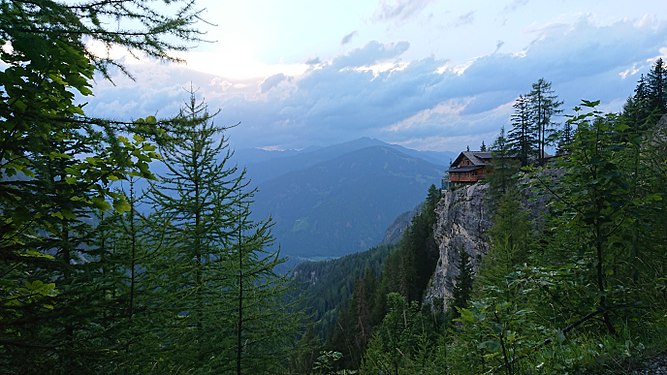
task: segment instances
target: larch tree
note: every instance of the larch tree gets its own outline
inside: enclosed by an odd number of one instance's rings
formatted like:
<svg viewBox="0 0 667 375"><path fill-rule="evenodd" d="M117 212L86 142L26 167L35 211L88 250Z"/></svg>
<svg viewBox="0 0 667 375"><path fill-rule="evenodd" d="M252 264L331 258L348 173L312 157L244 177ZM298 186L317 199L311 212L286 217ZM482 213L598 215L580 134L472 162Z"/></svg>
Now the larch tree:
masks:
<svg viewBox="0 0 667 375"><path fill-rule="evenodd" d="M243 374L259 374L276 372L290 347L289 340L295 336L295 325L288 307L281 305L283 294L288 287L287 280L274 273L274 267L283 260L267 249L271 245L270 222L253 222L250 218L250 206L254 194L245 175L231 160L232 155L226 135L227 127L216 126L204 103L196 100L195 92L191 90L189 99L168 134L170 141L162 150L163 160L167 170L151 188L150 199L153 205L154 245L157 253L146 267L153 284L152 289L160 291L160 296L152 302L156 320L162 328L158 342L161 346L154 361L163 372L188 371L199 373L217 372Z"/></svg>
<svg viewBox="0 0 667 375"><path fill-rule="evenodd" d="M538 160L543 164L545 157L545 151L546 147L555 141L556 129L557 123L552 120L553 117L561 112L560 107L563 102L557 100L557 96L551 86L551 83L541 77L536 83L532 84L532 89L526 96L530 117L530 121L537 136L538 154Z"/></svg>
<svg viewBox="0 0 667 375"><path fill-rule="evenodd" d="M94 241L96 226L93 218L102 211L114 208L118 211L127 210L127 203L123 195L113 191L113 181L126 179L128 174L149 175L148 164L154 157L144 143L121 137L117 133L137 130L133 122L121 123L92 118L84 113L83 104L77 104L76 96L90 97L94 72L100 72L108 78L109 66L123 66L107 56L100 56L88 47L92 41L100 42L108 49L119 46L168 61L170 51L187 49L186 42L200 39L194 26L199 16L192 2L167 2L175 15L162 11L159 4L136 1L40 1L0 1L0 57L4 66L0 76L0 195L0 252L2 283L0 294L0 366L9 373L41 372L74 373L99 371L112 347L106 335L105 306L111 302L108 294L102 293L106 266L98 245Z"/></svg>

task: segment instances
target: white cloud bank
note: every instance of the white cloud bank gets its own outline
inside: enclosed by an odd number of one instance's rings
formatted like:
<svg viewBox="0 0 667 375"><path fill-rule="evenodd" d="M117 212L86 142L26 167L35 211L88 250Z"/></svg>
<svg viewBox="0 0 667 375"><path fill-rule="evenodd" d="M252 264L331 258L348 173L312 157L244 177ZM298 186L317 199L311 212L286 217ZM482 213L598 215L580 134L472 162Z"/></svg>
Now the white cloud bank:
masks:
<svg viewBox="0 0 667 375"><path fill-rule="evenodd" d="M119 78L116 87L102 81L95 88L96 97L89 101L88 110L99 116L131 118L152 114L167 115L175 113L187 94L183 89L192 83L213 109L221 108L220 122L242 124L231 132L234 148L257 147L302 147L314 144L330 144L364 136L370 136L416 148L436 150L459 150L468 145L476 148L483 140L490 145L501 126L507 126L512 109L511 104L517 96L530 90L530 84L542 77L551 81L556 92L565 103L566 111L583 99L600 99L611 110L618 110L634 87L639 73L647 72L653 60L667 51L667 24L657 20L628 20L604 26L595 25L583 17L572 23L543 28L535 40L519 53L497 51L478 58L458 69L446 69L452 62L434 57L408 60L403 57L410 48L409 42L383 43L373 41L328 61L313 59L298 73L281 72L262 79L233 80L169 65L131 66L137 82ZM396 2L377 17L406 17L421 9L408 7L407 2ZM526 2L517 1L516 7Z"/></svg>

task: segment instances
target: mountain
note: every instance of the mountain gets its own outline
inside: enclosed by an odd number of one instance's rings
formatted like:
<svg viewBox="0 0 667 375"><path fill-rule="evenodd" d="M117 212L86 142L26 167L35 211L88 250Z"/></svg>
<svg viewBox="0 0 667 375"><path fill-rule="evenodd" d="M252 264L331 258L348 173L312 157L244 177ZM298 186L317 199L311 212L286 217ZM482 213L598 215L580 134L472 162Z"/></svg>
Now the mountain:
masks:
<svg viewBox="0 0 667 375"><path fill-rule="evenodd" d="M258 148L246 148L244 149L235 150L233 158L239 165L245 166L267 162L273 159L290 157L298 154L301 151L295 150L266 150Z"/></svg>
<svg viewBox="0 0 667 375"><path fill-rule="evenodd" d="M414 210L405 212L398 216L390 226L386 229L381 245L393 245L399 242L403 234L410 224L412 220L417 213L419 208L415 208Z"/></svg>
<svg viewBox="0 0 667 375"><path fill-rule="evenodd" d="M291 172L306 169L318 163L333 159L348 153L372 146L387 145L381 141L368 138L362 138L348 142L320 148L310 147L300 151L275 151L255 150L255 152L247 151L242 152L238 159L240 164L246 166L248 175L254 183L258 184L285 174Z"/></svg>
<svg viewBox="0 0 667 375"><path fill-rule="evenodd" d="M383 240L385 230L400 214L413 209L423 198L431 184L439 185L443 167L402 152L395 147L366 139L372 145L347 152L343 152L341 156L319 162L300 170L293 171L260 183L253 210L258 218L271 216L275 222L273 233L284 254L303 257L337 257L369 248L378 244ZM321 156L336 151L330 148L314 151Z"/></svg>
<svg viewBox="0 0 667 375"><path fill-rule="evenodd" d="M457 154L447 151L442 152L413 150L397 145L385 143L379 140L366 137L335 145L320 148L311 147L301 150L272 151L257 149L244 149L236 152L235 159L239 165L247 168L248 175L255 184L259 184L290 172L306 169L316 164L342 156L348 153L375 146L383 146L391 148L410 156L422 159L440 166L446 166Z"/></svg>

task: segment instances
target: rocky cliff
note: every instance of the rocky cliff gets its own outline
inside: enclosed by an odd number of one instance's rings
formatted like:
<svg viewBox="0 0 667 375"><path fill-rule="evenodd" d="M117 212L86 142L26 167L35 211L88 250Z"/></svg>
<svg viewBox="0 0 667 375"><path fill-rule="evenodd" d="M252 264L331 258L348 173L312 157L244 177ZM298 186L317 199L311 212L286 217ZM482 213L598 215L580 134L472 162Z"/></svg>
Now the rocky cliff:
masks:
<svg viewBox="0 0 667 375"><path fill-rule="evenodd" d="M436 208L437 219L434 230L434 237L439 249L439 259L425 296L425 301L433 304L434 300L442 299L446 310L448 301L452 296L456 279L459 274L459 249L464 249L469 256L474 273L478 271L481 259L489 251L489 239L487 233L492 224L492 216L488 194L489 188L488 184L477 183L457 190L445 192ZM533 229L539 232L543 229L545 212L548 208L551 198L550 194L544 194L544 189L533 189L538 186L553 185L565 172L554 164L541 169L537 175L531 174L518 175L517 186L520 192L521 205L528 213Z"/></svg>
<svg viewBox="0 0 667 375"><path fill-rule="evenodd" d="M482 257L488 252L489 244L487 233L492 223L487 197L488 185L478 183L473 185L444 193L436 209L437 219L434 231L434 237L439 249L439 259L425 296L425 300L431 303L435 300L444 300L446 310L447 302L452 296L456 278L459 273L459 249L464 249L470 257L473 269L476 273Z"/></svg>

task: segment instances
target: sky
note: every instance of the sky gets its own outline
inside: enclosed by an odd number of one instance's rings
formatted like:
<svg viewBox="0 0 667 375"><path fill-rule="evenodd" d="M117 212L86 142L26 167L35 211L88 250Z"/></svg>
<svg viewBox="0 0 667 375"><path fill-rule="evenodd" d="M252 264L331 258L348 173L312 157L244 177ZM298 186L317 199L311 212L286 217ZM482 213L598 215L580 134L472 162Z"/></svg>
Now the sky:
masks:
<svg viewBox="0 0 667 375"><path fill-rule="evenodd" d="M177 64L122 57L135 81L115 72L112 83L98 77L86 108L91 114L122 120L155 115L164 117L175 114L188 97L187 89L193 86L212 112L220 111L215 120L217 125L241 124L228 131L232 148L297 149L315 145L324 146L368 136L419 150L459 151L468 147L476 150L483 141L490 146L502 127L509 128L515 98L531 90L531 84L542 78L550 81L566 115L582 100L601 100L600 110L618 113L642 73L647 73L657 58L667 56L667 0L508 0L443 0L335 0L248 0L240 1L196 0L206 22L200 25L207 41L180 55L187 63Z"/></svg>

